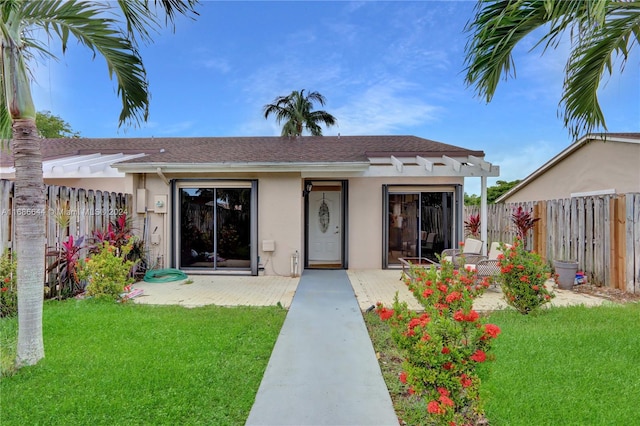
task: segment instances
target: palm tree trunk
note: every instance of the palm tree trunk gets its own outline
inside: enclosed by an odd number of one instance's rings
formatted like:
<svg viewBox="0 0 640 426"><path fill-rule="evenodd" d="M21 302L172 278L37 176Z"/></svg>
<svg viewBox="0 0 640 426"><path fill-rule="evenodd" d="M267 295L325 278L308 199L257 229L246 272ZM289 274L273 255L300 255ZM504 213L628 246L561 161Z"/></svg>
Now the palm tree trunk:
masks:
<svg viewBox="0 0 640 426"><path fill-rule="evenodd" d="M13 119L13 134L12 145L15 167L15 174L13 215L16 233L18 300L18 339L16 363L18 367L35 364L44 357L44 348L42 330L42 317L44 292L45 248L45 200L40 142L34 118Z"/></svg>

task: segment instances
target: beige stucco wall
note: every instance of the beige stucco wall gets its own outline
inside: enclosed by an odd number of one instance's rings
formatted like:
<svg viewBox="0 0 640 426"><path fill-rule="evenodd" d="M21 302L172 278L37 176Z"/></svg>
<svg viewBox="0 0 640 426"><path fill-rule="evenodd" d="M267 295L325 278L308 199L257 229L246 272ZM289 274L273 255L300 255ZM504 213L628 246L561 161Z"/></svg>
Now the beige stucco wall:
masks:
<svg viewBox="0 0 640 426"><path fill-rule="evenodd" d="M588 192L615 189L616 193L640 192L640 143L631 143L592 141L576 151L504 201L507 202L520 202L569 198L572 193Z"/></svg>
<svg viewBox="0 0 640 426"><path fill-rule="evenodd" d="M297 251L300 256L299 273L303 271L304 255L304 199L302 195L302 187L304 179L315 180L312 176L301 177L299 173L259 173L253 174L215 176L215 175L200 176L197 178L258 179L258 250L260 261L266 275L289 275L291 267L291 255ZM450 185L463 183L463 178L433 178L427 179L405 178L344 178L336 177L336 180L348 180L348 260L350 269L378 269L382 267L382 205L382 184L413 185ZM148 232L160 234L160 245L151 245L151 258L163 260L161 266L168 267L171 256L170 235L171 230L170 213L172 208L169 188L156 174L149 174L135 183L139 186L144 185L147 190ZM167 195L168 204L168 214L161 214L154 211L153 201L155 195ZM264 240L273 240L275 244L275 252L263 252L263 244ZM133 209L138 229L142 232L144 221L144 214L136 214L135 204ZM191 177L170 174L169 178Z"/></svg>
<svg viewBox="0 0 640 426"><path fill-rule="evenodd" d="M301 178L299 173L290 173L286 174L260 175L258 186L258 245L260 259L266 275L290 275L292 254L298 251L300 260L298 273L302 271L303 259L303 203ZM262 247L264 240L273 240L275 244L275 252L263 252Z"/></svg>
<svg viewBox="0 0 640 426"><path fill-rule="evenodd" d="M349 183L349 269L382 269L383 248L382 199L382 188L383 184L404 185L444 185L463 184L463 178L425 178L421 179L411 178L350 178Z"/></svg>

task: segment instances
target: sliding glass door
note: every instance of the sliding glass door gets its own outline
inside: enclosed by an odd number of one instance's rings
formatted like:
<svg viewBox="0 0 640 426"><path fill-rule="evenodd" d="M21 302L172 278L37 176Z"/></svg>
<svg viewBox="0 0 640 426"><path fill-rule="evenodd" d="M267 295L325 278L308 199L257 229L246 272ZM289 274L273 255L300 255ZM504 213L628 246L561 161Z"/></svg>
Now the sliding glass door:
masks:
<svg viewBox="0 0 640 426"><path fill-rule="evenodd" d="M440 254L443 249L452 247L455 220L454 197L454 191L414 189L408 188L391 188L386 192L385 213L386 220L385 227L385 266L399 265L399 258L408 258L425 257L433 260L437 260L436 254Z"/></svg>
<svg viewBox="0 0 640 426"><path fill-rule="evenodd" d="M195 185L184 182L177 187L179 211L177 220L178 260L180 269L209 270L252 270L252 244L255 215L252 208L252 187L233 187L234 185L213 182Z"/></svg>

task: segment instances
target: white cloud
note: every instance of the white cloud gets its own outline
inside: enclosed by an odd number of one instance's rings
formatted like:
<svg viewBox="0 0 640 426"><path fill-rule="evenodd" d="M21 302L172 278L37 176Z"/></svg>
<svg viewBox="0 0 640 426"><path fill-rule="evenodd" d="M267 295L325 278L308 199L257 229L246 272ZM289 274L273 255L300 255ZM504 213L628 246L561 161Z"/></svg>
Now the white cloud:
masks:
<svg viewBox="0 0 640 426"><path fill-rule="evenodd" d="M392 80L381 82L368 88L362 93L352 92L345 105L337 109L332 113L338 118L339 130L340 134L351 135L391 134L404 127L421 125L426 122L436 120L440 107L429 104L412 93L413 86L402 81Z"/></svg>
<svg viewBox="0 0 640 426"><path fill-rule="evenodd" d="M492 153L490 161L495 165L500 166L500 176L495 178L488 178L488 186L495 185L497 180L510 181L524 179L560 152L562 150L557 145L545 140L540 140L527 145L496 148L496 152ZM469 194L480 194L481 183L479 178L465 178L465 191Z"/></svg>
<svg viewBox="0 0 640 426"><path fill-rule="evenodd" d="M202 61L203 67L217 71L218 71L224 74L228 73L232 69L229 63L226 59L220 58L208 58Z"/></svg>

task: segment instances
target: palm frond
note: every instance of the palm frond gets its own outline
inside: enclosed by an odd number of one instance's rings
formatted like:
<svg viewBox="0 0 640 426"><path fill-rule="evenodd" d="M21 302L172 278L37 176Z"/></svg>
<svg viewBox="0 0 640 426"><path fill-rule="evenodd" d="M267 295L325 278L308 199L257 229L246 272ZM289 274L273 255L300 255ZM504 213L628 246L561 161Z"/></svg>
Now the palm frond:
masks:
<svg viewBox="0 0 640 426"><path fill-rule="evenodd" d="M574 139L600 128L607 130L605 118L598 100L598 89L605 73L611 75L613 71L613 63L616 57L621 58L620 71L624 69L632 45L640 43L640 5L627 5L627 7L608 13L607 20L588 37L583 37L573 50L568 62L561 104L564 108L562 116Z"/></svg>
<svg viewBox="0 0 640 426"><path fill-rule="evenodd" d="M151 42L151 37L149 33L149 29L159 30L160 24L158 17L158 10L162 11L165 17L165 25L170 26L175 30L175 21L178 15L182 15L191 17L199 15L195 8L198 3L198 0L154 0L152 5L149 0L117 0L119 7L122 12L126 22L128 36L135 46L139 37L145 43Z"/></svg>
<svg viewBox="0 0 640 426"><path fill-rule="evenodd" d="M550 48L555 48L566 33L570 33L573 49L567 62L564 89L559 105L565 109L562 113L565 124L575 139L582 132L589 132L597 127L607 128L597 97L597 91L605 69L611 73L613 55L623 55L623 65L629 49L640 40L637 14L640 6L637 2L624 2L608 0L567 0L563 1L549 0L510 0L482 1L477 3L475 15L465 28L471 35L466 46L465 71L465 84L475 87L476 95L490 102L494 95L501 78L515 77L515 66L512 55L513 49L525 36L542 27L546 30L532 48L542 47L543 53Z"/></svg>
<svg viewBox="0 0 640 426"><path fill-rule="evenodd" d="M147 119L149 103L148 88L145 69L138 51L120 28L117 20L105 16L108 11L105 6L83 1L72 1L64 2L57 1L53 2L26 2L24 14L30 17L31 24L44 29L48 36L59 38L62 44L62 51L66 51L70 34L93 52L95 58L97 52L105 59L110 77L117 81L117 92L121 99L122 107L119 119L120 125L129 124L138 125Z"/></svg>
<svg viewBox="0 0 640 426"><path fill-rule="evenodd" d="M9 145L8 143L12 136L12 119L7 107L4 80L4 71L0 75L0 146L0 151L9 150Z"/></svg>

